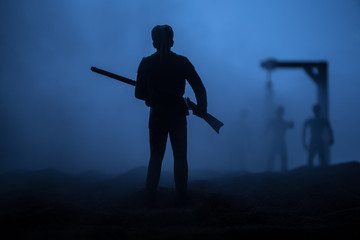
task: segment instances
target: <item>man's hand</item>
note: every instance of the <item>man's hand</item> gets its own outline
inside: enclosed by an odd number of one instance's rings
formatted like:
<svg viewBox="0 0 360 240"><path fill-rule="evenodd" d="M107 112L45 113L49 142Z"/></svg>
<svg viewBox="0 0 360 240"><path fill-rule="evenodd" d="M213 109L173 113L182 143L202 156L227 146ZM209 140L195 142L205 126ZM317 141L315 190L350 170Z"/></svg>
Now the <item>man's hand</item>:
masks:
<svg viewBox="0 0 360 240"><path fill-rule="evenodd" d="M192 110L194 115L201 117L204 117L206 115L207 111L207 107L199 105L197 105L188 98L185 98L186 103L190 111L191 110Z"/></svg>
<svg viewBox="0 0 360 240"><path fill-rule="evenodd" d="M198 116L200 117L204 116L207 112L207 108L205 107L201 107L199 106L195 109L193 109L193 114Z"/></svg>

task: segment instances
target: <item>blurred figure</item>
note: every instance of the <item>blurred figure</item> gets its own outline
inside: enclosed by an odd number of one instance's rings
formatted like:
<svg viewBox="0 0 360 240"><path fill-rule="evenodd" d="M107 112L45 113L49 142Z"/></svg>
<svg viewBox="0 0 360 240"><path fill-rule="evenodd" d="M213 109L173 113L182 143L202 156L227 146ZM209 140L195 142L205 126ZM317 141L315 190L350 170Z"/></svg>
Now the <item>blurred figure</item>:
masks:
<svg viewBox="0 0 360 240"><path fill-rule="evenodd" d="M287 130L294 127L293 121L287 121L283 118L285 110L283 106L279 106L276 110L276 117L269 121L266 132L271 131L270 147L269 151L268 162L268 171L272 171L274 166L274 162L277 155L279 155L281 160L281 171L287 171L287 160L288 160L286 143L285 136Z"/></svg>
<svg viewBox="0 0 360 240"><path fill-rule="evenodd" d="M174 42L173 37L174 33L171 27L167 25L158 25L153 28L152 33L153 46L156 48L156 52L150 56L143 58L139 66L138 71L135 92L135 97L146 101L146 105L150 107L149 131L150 133L150 158L148 169L146 184L146 188L150 202L154 201L160 177L162 162L165 152L168 135L169 135L174 157L174 173L177 196L181 202L185 201L187 197L187 182L188 176L187 153L187 126L186 115L188 115L188 110L183 96L185 89L185 80L188 81L195 93L199 110L198 114L203 114L207 112L207 100L206 91L204 86L194 67L186 57L178 55L171 51Z"/></svg>
<svg viewBox="0 0 360 240"><path fill-rule="evenodd" d="M333 132L331 127L329 121L321 117L321 106L317 104L313 106L314 117L309 119L305 121L303 129L303 133L302 140L304 147L308 152L308 166L313 168L314 164L314 158L317 153L319 156L319 165L324 166L328 165L326 159L325 144L333 145L334 141ZM311 132L310 141L310 145L307 144L306 139L307 128L310 128L310 134ZM326 134L328 134L329 138L326 138Z"/></svg>

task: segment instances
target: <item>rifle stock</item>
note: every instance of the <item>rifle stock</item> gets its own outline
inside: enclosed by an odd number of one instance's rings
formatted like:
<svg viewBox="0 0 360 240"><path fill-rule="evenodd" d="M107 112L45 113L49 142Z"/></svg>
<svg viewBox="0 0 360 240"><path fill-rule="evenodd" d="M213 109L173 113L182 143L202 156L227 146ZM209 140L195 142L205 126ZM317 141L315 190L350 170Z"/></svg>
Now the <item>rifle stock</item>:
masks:
<svg viewBox="0 0 360 240"><path fill-rule="evenodd" d="M204 119L218 134L220 129L224 124L216 118L210 114L206 112L207 113L200 113L198 109L198 106L188 98L187 98L185 99L189 109L193 111L193 114L203 119Z"/></svg>
<svg viewBox="0 0 360 240"><path fill-rule="evenodd" d="M198 110L198 106L188 98L185 99L187 105L189 109L193 111L193 114L203 119L204 119L218 134L220 129L224 124L220 121L210 114L206 112L207 113L200 113ZM110 72L94 67L91 67L91 71L92 71L117 80L131 85L136 86L136 81L132 80L133 79L126 78Z"/></svg>

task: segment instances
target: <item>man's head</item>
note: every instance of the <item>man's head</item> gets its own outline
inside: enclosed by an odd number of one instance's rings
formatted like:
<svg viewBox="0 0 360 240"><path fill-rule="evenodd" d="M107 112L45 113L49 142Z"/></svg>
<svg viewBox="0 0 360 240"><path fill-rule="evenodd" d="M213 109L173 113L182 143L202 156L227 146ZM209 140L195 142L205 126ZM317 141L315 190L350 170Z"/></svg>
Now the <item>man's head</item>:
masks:
<svg viewBox="0 0 360 240"><path fill-rule="evenodd" d="M318 117L320 117L321 111L321 106L319 104L315 104L313 107L313 111L315 116Z"/></svg>
<svg viewBox="0 0 360 240"><path fill-rule="evenodd" d="M162 49L165 50L170 50L174 43L173 39L174 33L172 29L169 25L157 25L152 29L152 33L153 46L158 50Z"/></svg>

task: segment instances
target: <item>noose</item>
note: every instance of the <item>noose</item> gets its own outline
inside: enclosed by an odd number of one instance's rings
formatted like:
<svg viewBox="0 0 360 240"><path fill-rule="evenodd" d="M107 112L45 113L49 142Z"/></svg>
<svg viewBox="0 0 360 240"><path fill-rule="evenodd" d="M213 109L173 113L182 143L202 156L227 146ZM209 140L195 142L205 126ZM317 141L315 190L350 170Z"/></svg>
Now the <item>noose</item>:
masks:
<svg viewBox="0 0 360 240"><path fill-rule="evenodd" d="M271 70L269 70L271 69L267 70L267 78L266 87L268 92L271 93L272 93L272 87L271 74Z"/></svg>
<svg viewBox="0 0 360 240"><path fill-rule="evenodd" d="M267 74L266 87L266 100L268 103L272 103L274 102L273 91L273 84L271 78L271 70L269 70L271 69L267 70Z"/></svg>
<svg viewBox="0 0 360 240"><path fill-rule="evenodd" d="M267 120L270 120L272 118L274 110L275 110L274 94L273 89L273 83L271 77L271 73L272 73L271 69L268 69L267 71L266 84L266 95L265 100L266 102L265 106L266 110L266 116Z"/></svg>

